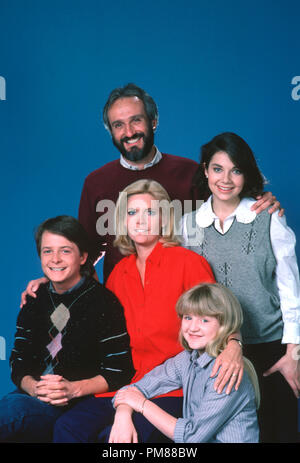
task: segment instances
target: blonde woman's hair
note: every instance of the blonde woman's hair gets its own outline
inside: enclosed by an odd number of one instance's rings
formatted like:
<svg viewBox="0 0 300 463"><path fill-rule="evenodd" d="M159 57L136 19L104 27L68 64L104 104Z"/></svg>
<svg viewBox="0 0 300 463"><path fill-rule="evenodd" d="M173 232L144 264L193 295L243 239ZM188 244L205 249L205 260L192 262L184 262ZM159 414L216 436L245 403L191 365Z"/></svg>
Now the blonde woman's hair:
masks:
<svg viewBox="0 0 300 463"><path fill-rule="evenodd" d="M164 246L176 246L181 244L179 237L175 236L174 207L166 190L156 181L148 179L141 179L127 186L120 194L116 204L115 215L115 223L116 237L113 244L124 255L136 254L136 251L134 243L128 235L127 228L127 207L128 199L130 196L142 194L148 194L152 196L154 200L159 201L159 208L162 219L162 228L160 236L160 240Z"/></svg>
<svg viewBox="0 0 300 463"><path fill-rule="evenodd" d="M191 314L198 316L206 316L215 317L218 321L220 325L218 335L206 345L205 351L212 357L217 357L227 346L229 336L239 331L243 321L243 316L241 307L239 302L232 292L224 286L218 283L200 284L183 293L177 302L176 309L178 316L182 319L184 315ZM260 399L259 385L257 375L251 362L243 356L245 369L249 376L254 388L257 408L259 407ZM181 329L179 335L180 342L185 349L191 351L191 349L183 336Z"/></svg>

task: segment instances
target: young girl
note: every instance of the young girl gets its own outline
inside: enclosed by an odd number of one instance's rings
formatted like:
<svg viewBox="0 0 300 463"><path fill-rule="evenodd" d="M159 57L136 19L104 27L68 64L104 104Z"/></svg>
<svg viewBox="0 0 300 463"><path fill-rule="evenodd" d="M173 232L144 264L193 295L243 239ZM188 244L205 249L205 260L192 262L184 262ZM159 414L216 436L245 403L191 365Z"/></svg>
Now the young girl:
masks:
<svg viewBox="0 0 300 463"><path fill-rule="evenodd" d="M251 209L255 197L263 192L264 179L257 166L252 150L242 138L233 133L223 133L215 137L208 143L202 147L202 155L196 182L202 195L211 193L210 198L196 211L185 216L183 220L183 231L185 246L205 257L212 267L217 281L223 284L233 292L241 304L243 311L244 322L241 330L244 344L244 353L253 363L259 377L261 394L261 406L259 412L259 419L262 442L296 442L298 438L297 433L297 398L300 386L299 375L299 362L295 353L300 340L300 296L299 273L295 252L295 236L286 223L285 218L265 211L258 215Z"/></svg>
<svg viewBox="0 0 300 463"><path fill-rule="evenodd" d="M154 369L138 382L119 391L113 400L116 410L115 420L109 439L110 443L123 442L126 435L126 442L136 442L139 429L135 429L132 419L132 411L140 413L163 433L177 443L216 442L230 443L258 442L258 428L256 410L259 404L259 389L255 372L249 361L245 359L245 371L239 390L229 393L216 394L214 388L214 380L210 375L216 358L226 346L228 337L240 328L242 321L242 312L239 302L227 288L217 284L200 284L185 292L178 300L176 310L181 320L180 341L185 350ZM150 400L154 396L173 390L182 386L184 398L182 418L176 418L163 410Z"/></svg>

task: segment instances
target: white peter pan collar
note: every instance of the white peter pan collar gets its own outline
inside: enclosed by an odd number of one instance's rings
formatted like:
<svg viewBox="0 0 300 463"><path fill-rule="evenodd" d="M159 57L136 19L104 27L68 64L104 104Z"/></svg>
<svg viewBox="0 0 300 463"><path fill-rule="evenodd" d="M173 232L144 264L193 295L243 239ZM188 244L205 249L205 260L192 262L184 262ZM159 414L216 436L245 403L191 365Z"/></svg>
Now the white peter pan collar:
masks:
<svg viewBox="0 0 300 463"><path fill-rule="evenodd" d="M257 201L250 198L243 198L236 209L226 219L226 221L233 220L235 217L238 222L246 224L251 223L256 217L256 212L251 210L251 206ZM218 217L216 215L213 211L212 206L212 196L210 196L208 200L200 207L196 213L196 220L197 224L200 228L204 228L208 227L213 224L216 220L219 221Z"/></svg>

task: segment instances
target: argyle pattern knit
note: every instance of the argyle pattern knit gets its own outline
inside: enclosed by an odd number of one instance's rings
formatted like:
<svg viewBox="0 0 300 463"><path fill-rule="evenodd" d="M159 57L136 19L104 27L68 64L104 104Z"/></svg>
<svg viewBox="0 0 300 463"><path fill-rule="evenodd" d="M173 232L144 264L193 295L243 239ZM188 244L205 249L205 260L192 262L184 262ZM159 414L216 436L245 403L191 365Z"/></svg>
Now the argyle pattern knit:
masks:
<svg viewBox="0 0 300 463"><path fill-rule="evenodd" d="M102 375L109 385L110 390L114 390L131 380L134 371L132 363L128 336L122 307L116 297L99 283L90 277L82 285L69 293L59 294L51 292L48 284L40 286L36 299L28 298L28 302L19 313L14 346L11 353L10 362L13 382L19 387L22 379L25 375L30 375L37 379L43 374L49 373L61 375L71 381L91 378L97 375Z"/></svg>

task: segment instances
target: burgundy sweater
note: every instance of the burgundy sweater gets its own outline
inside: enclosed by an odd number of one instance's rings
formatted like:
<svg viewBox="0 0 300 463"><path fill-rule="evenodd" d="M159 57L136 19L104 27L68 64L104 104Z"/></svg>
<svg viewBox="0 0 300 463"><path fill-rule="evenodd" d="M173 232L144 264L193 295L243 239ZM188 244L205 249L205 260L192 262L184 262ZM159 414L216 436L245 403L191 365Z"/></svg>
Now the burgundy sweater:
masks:
<svg viewBox="0 0 300 463"><path fill-rule="evenodd" d="M102 212L97 212L96 207L99 201L104 200L111 200L115 204L121 191L127 186L135 181L146 178L154 180L160 183L168 192L171 200L178 199L183 204L183 200L192 200L192 207L195 208L195 203L198 198L196 189L192 184L192 180L198 166L196 162L190 159L167 154L162 154L162 160L153 166L143 170L131 170L124 167L120 164L120 160L115 160L94 171L87 176L83 187L79 209L79 220L85 228L91 240L92 248L91 252L93 259L97 258L102 250L106 250L103 269L105 282L111 271L117 262L123 257L116 248L113 247L114 235L108 233L104 236L100 236L96 229L96 224L99 217L107 212L107 209Z"/></svg>

